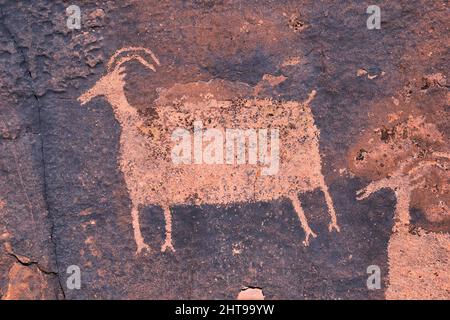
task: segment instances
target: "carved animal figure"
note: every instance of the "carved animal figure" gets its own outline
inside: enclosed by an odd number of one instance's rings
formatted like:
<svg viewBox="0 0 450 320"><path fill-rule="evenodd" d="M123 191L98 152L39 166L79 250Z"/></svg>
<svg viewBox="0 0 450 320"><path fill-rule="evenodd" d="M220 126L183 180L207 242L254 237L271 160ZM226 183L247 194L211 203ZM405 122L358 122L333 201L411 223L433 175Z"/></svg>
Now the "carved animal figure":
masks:
<svg viewBox="0 0 450 320"><path fill-rule="evenodd" d="M399 231L406 231L410 224L410 214L409 212L412 192L416 189L423 185L425 176L428 170L432 167L437 167L445 172L449 170L447 162L450 160L450 154L442 152L434 152L431 158L419 161L412 159L407 160L400 165L398 169L389 176L385 178L371 182L369 185L357 192L357 199L361 200L365 199L374 193L384 188L388 188L394 191L397 200L394 219L395 221L394 230Z"/></svg>
<svg viewBox="0 0 450 320"><path fill-rule="evenodd" d="M119 164L125 180L132 204L131 216L138 253L149 248L141 233L139 219L139 207L150 204L161 206L164 212L166 237L160 251L173 250L171 207L184 204L204 204L223 205L273 200L280 198L290 199L306 235L303 245L308 245L310 237L317 237L309 225L297 193L320 188L323 192L331 219L328 231L339 230L335 210L322 172L318 141L320 132L316 126L309 105L317 92L313 91L303 103L293 101L278 102L267 99L231 99L220 93L221 86L251 88L245 84L227 83L221 80L180 85L161 91L160 96L155 103L156 115L144 134L141 128L144 120L129 103L124 91L126 70L124 63L135 59L154 72L161 63L149 49L132 47L119 50L109 61L107 72L94 86L79 97L80 104L85 104L97 96L103 96L110 104L121 127ZM209 127L221 130L228 128L251 129L278 128L280 137L280 167L278 174L268 175L261 174L262 164L174 164L171 159L172 133L178 128L192 128L194 122L199 120Z"/></svg>

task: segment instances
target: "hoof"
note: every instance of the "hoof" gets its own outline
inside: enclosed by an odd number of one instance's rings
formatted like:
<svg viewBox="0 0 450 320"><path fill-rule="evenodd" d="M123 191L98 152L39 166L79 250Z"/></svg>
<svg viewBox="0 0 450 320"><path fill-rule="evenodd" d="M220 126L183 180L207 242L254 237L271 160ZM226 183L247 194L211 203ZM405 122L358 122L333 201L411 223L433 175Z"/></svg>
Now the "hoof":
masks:
<svg viewBox="0 0 450 320"><path fill-rule="evenodd" d="M303 245L305 246L309 246L309 238L311 237L315 238L318 236L313 232L312 231L308 233L307 232L305 240L303 241Z"/></svg>
<svg viewBox="0 0 450 320"><path fill-rule="evenodd" d="M334 229L336 232L340 232L340 227L335 223L330 223L329 227L328 228L329 232L332 232Z"/></svg>
<svg viewBox="0 0 450 320"><path fill-rule="evenodd" d="M136 252L136 255L140 255L145 253L146 252L150 252L151 249L150 248L147 244L142 244L144 245L138 245Z"/></svg>
<svg viewBox="0 0 450 320"><path fill-rule="evenodd" d="M172 250L170 251L175 252L175 250L172 244L173 243L164 243L161 247L161 252L166 252L168 250Z"/></svg>

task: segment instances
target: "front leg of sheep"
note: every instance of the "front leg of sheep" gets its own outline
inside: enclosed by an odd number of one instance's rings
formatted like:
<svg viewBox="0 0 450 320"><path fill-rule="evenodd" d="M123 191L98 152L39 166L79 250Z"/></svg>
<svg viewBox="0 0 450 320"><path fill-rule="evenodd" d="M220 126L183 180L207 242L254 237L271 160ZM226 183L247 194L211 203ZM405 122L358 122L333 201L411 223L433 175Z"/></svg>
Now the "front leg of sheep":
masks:
<svg viewBox="0 0 450 320"><path fill-rule="evenodd" d="M172 241L172 217L171 213L170 208L168 205L164 205L166 206L163 206L165 222L165 240L162 246L161 247L161 252L165 252L168 249L172 250L174 253L175 251Z"/></svg>
<svg viewBox="0 0 450 320"><path fill-rule="evenodd" d="M323 178L322 179L322 183L321 188L324 194L329 213L331 220L331 221L328 227L329 232L332 232L334 229L336 232L340 232L340 227L338 226L336 213L334 207L334 205L327 186Z"/></svg>

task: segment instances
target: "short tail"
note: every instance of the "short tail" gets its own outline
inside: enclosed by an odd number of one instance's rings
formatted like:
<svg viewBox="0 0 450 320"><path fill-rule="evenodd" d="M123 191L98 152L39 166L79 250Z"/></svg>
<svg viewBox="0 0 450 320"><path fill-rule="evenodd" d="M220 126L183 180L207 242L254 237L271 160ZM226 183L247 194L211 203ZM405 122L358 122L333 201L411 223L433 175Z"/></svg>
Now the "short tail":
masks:
<svg viewBox="0 0 450 320"><path fill-rule="evenodd" d="M308 105L312 102L312 99L313 101L317 93L317 91L316 90L312 90L309 94L307 100L305 100L302 104L307 106Z"/></svg>

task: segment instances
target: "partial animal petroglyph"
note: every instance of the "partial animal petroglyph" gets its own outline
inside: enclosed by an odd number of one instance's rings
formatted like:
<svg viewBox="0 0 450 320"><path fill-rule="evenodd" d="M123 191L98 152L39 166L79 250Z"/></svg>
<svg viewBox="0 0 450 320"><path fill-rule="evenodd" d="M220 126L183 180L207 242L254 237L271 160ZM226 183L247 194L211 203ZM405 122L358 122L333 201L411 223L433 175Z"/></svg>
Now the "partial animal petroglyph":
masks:
<svg viewBox="0 0 450 320"><path fill-rule="evenodd" d="M280 198L290 199L306 234L304 244L308 245L311 237L316 237L303 211L298 193L320 188L323 192L330 216L329 231L339 231L335 210L322 172L318 141L320 132L315 125L310 105L316 94L314 89L304 102L288 101L284 102L250 97L255 89L246 84L219 80L174 85L170 88L160 90L159 97L155 102L155 116L148 124L128 102L124 90L125 63L132 60L139 61L146 68L154 71L161 64L151 50L143 48L124 48L115 53L109 62L107 73L90 89L78 98L82 105L97 96L103 96L110 104L121 127L119 164L123 173L132 204L131 216L138 253L149 248L140 232L139 207L150 204L159 206L164 210L166 238L161 248L163 252L169 249L175 251L172 238L172 220L171 207L182 204L203 204L224 205L247 202L268 201ZM231 164L174 164L171 158L172 134L178 127L193 129L195 121L201 121L208 128L213 128L225 133L225 128L254 129L279 128L280 144L280 169L276 175L262 175L263 166L257 163Z"/></svg>
<svg viewBox="0 0 450 320"><path fill-rule="evenodd" d="M395 223L393 228L397 231L407 231L410 224L410 210L413 202L424 210L428 220L443 220L448 219L449 209L448 204L449 196L448 189L450 154L446 149L445 138L433 124L427 123L423 117L410 117L406 122L395 125L391 128L383 128L376 131L380 139L372 138L365 143L366 147L359 150L353 161L353 171L363 175L375 178L369 185L357 192L357 199L362 200L384 188L391 189L396 194ZM428 197L427 201L419 201L423 198ZM439 218L439 212L443 213Z"/></svg>
<svg viewBox="0 0 450 320"><path fill-rule="evenodd" d="M444 172L449 170L448 163L450 160L450 154L437 152L432 155L431 160L420 160L410 159L401 164L399 169L395 171L389 176L383 179L371 182L369 185L357 192L357 199L362 200L368 197L374 193L384 188L388 188L394 191L397 200L395 212L395 230L408 229L410 222L410 205L412 192L416 189L425 185L425 176L431 167L439 168ZM447 205L442 203L445 207L447 212L449 212Z"/></svg>
<svg viewBox="0 0 450 320"><path fill-rule="evenodd" d="M449 271L450 261L450 235L447 233L441 233L429 232L420 228L416 228L413 233L405 232L394 233L390 239L388 248L389 266L389 272L388 277L389 285L385 291L386 299L405 300L442 299L447 301L450 297L450 275Z"/></svg>

